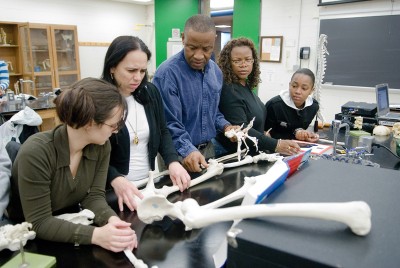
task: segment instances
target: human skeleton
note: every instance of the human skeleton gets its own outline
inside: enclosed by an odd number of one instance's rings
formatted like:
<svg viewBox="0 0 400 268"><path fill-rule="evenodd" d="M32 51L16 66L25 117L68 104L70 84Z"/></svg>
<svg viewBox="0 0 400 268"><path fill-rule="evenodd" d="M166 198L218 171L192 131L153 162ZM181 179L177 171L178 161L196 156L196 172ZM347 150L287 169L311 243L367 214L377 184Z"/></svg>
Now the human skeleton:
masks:
<svg viewBox="0 0 400 268"><path fill-rule="evenodd" d="M327 64L326 62L326 58L325 54L329 54L329 53L326 47L327 41L327 35L323 34L321 34L319 38L318 48L317 61L317 69L315 83L315 89L313 94L315 99L317 100L320 105L320 108L317 113L317 117L321 119L322 120L322 124L323 126L326 121L324 115L322 114L321 95L321 89L323 81L325 74Z"/></svg>
<svg viewBox="0 0 400 268"><path fill-rule="evenodd" d="M246 139L247 139L251 140L256 148L256 151L258 151L258 141L256 137L252 137L248 135L248 131L253 127L253 122L254 124L255 117L254 117L247 126L247 127L243 129L244 124L241 125L240 129L232 129L226 132L225 131L225 136L229 138L231 138L236 137L237 143L237 151L238 161L240 161L241 153L240 155L241 150L241 146L243 142L244 143L246 147L246 151L245 156L246 156L249 149L248 144L247 146Z"/></svg>
<svg viewBox="0 0 400 268"><path fill-rule="evenodd" d="M172 203L166 199L168 195L179 190L178 186L164 186L160 189L156 188L154 182L158 177L167 175L168 171L157 173L150 171L149 178L135 184L142 186L147 183L145 188L141 190L144 197L141 199L135 196L137 204L137 213L140 220L147 224L161 220L166 216L172 219L179 219L185 224L186 230L201 228L219 222L266 216L285 216L304 217L338 221L347 224L354 233L361 236L368 234L371 228L371 210L365 202L360 201L341 203L309 203L277 204L269 205L265 204L245 205L226 208L219 207L244 197L250 188L259 180L266 179L268 173L253 177L245 177L243 186L234 192L214 202L201 206L192 198ZM247 155L248 147L246 143L246 151L241 151L238 145L238 152L218 159L210 159L208 168L205 173L191 181L190 188L222 173L224 169L265 160L271 162L281 161L282 157L277 154L266 154L262 152L258 155L254 156ZM87 225L92 223L94 215L85 210L75 214L62 214L58 218ZM257 144L257 139L247 135L248 131L252 127L253 119L245 129L241 128L226 136L236 135L238 143L244 142L247 137ZM135 267L149 267L141 260L136 258L130 250L124 250L125 254ZM238 162L225 164L221 162L238 157ZM245 153L245 158L241 159L241 153Z"/></svg>

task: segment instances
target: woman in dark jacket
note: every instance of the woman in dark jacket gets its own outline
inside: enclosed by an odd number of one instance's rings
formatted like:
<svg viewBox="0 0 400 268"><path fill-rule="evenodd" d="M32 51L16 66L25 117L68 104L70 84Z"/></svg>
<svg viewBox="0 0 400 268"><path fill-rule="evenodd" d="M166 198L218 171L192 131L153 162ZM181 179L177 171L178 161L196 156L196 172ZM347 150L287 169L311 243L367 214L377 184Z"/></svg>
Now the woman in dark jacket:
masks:
<svg viewBox="0 0 400 268"><path fill-rule="evenodd" d="M166 125L162 100L158 90L152 83L148 82L147 73L147 65L152 53L140 38L131 36L120 36L113 40L106 54L102 77L103 79L116 85L122 95L126 98L128 109L127 117L125 124L119 132L110 138L112 147L108 177L108 181L114 189L118 199L119 209L123 211L123 202L133 211L136 207L134 195L142 197L142 195L131 181L139 180L147 177L149 171L155 169L155 160L158 152L162 156L169 171L172 182L180 187L181 192L190 185L190 177L186 170L180 164L168 129Z"/></svg>
<svg viewBox="0 0 400 268"><path fill-rule="evenodd" d="M249 136L256 137L258 141L258 148L260 151L277 152L288 155L297 154L300 149L296 142L289 140L283 140L271 138L264 131L264 126L266 115L266 111L264 105L256 94L252 90L257 86L260 81L260 71L259 62L254 44L249 38L237 38L229 41L224 47L219 56L218 64L223 73L224 81L220 99L219 108L225 119L234 125L242 125L246 126L254 117L253 127L247 132ZM236 151L236 147L221 132L217 137L217 139L227 151L231 152ZM254 149L253 143L247 139L246 142L251 149Z"/></svg>

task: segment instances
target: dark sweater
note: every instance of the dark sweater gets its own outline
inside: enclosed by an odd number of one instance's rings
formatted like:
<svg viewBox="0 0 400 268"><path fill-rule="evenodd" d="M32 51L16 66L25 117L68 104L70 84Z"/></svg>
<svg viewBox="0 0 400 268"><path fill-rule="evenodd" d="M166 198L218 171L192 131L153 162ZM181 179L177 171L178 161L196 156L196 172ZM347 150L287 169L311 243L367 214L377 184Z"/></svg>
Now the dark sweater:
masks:
<svg viewBox="0 0 400 268"><path fill-rule="evenodd" d="M178 161L178 156L174 147L170 133L166 125L163 104L160 93L152 83L148 82L143 91L143 94L147 94L148 103L143 104L149 126L150 134L148 146L149 154L149 161L151 169L155 170L155 160L158 152L162 157L167 167L171 162ZM118 176L127 175L129 171L130 149L130 142L128 129L125 125L118 133L110 137L111 147L110 163L107 180L109 183Z"/></svg>
<svg viewBox="0 0 400 268"><path fill-rule="evenodd" d="M319 109L319 104L314 98L312 105L300 110L297 110L286 105L282 99L279 95L274 97L267 102L265 106L267 111L267 115L265 123L265 130L272 128L270 132L271 136L278 139L295 139L294 131L298 128L307 129L310 124L317 113Z"/></svg>
<svg viewBox="0 0 400 268"><path fill-rule="evenodd" d="M108 141L103 145L89 144L83 150L82 155L75 178L72 177L70 166L70 155L67 129L65 125L60 125L51 131L41 132L31 136L21 147L12 168L11 195L8 211L10 219L16 222L26 221L31 223L38 238L53 241L83 244L90 244L95 226L89 226L73 223L53 217L55 215L71 212L70 209L80 206L84 209L89 209L95 214L94 223L99 226L105 225L110 217L117 215L108 205L105 198L105 191L106 177L109 161L110 145Z"/></svg>
<svg viewBox="0 0 400 268"><path fill-rule="evenodd" d="M273 152L275 149L278 141L264 135L264 127L266 111L264 105L258 96L253 93L249 87L238 84L228 84L224 83L221 94L219 108L224 117L233 125L244 125L245 128L255 116L253 126L248 133L249 135L258 139L258 146L260 151L268 151ZM224 136L224 133L219 133L216 139L231 153L235 152L237 149L237 144L230 142L230 140ZM251 140L247 139L246 142L253 154L255 148ZM242 149L244 149L246 145L242 144Z"/></svg>

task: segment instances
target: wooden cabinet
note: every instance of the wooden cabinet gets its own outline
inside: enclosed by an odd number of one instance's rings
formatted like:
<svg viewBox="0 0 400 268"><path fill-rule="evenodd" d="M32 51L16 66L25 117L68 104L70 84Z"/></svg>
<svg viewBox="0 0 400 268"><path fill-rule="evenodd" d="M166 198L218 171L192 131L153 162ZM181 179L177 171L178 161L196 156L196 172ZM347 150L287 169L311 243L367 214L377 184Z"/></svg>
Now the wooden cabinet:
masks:
<svg viewBox="0 0 400 268"><path fill-rule="evenodd" d="M56 88L64 88L79 80L80 78L79 56L77 34L77 26L63 25L36 24L28 23L29 24L20 25L19 28L22 64L22 73L24 81L24 93L38 96L42 93L52 92Z"/></svg>
<svg viewBox="0 0 400 268"><path fill-rule="evenodd" d="M41 125L39 127L40 131L44 131L53 129L54 128L61 123L57 115L55 108L48 108L50 109L36 110L36 111L41 117L43 121Z"/></svg>
<svg viewBox="0 0 400 268"><path fill-rule="evenodd" d="M20 54L19 29L19 24L11 22L0 22L0 60L4 60L8 64L8 68L10 77L10 83L9 88L14 89L14 85L22 76L22 67Z"/></svg>

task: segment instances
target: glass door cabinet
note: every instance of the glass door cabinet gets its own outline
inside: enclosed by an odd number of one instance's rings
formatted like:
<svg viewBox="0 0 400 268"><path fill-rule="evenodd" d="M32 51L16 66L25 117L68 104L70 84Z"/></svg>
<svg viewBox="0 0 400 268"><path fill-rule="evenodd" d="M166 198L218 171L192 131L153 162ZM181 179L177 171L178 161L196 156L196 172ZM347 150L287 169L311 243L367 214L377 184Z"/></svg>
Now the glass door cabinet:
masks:
<svg viewBox="0 0 400 268"><path fill-rule="evenodd" d="M32 24L20 25L20 37L23 71L22 87L21 92L36 96L40 96L52 92L58 88L62 89L67 87L80 79L79 59L77 39L77 31L76 26L62 25Z"/></svg>

